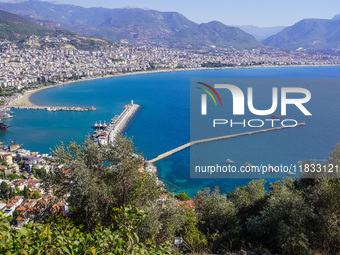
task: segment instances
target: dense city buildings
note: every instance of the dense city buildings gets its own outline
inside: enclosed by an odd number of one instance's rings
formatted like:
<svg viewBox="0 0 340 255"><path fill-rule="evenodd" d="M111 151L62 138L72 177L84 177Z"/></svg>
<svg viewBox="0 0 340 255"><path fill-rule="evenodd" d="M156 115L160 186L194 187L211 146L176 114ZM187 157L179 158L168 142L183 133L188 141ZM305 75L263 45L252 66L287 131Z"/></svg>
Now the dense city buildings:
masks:
<svg viewBox="0 0 340 255"><path fill-rule="evenodd" d="M128 72L159 70L192 69L206 67L241 67L275 65L279 66L292 65L331 65L340 63L340 56L317 53L310 53L295 51L284 51L270 47L266 47L250 50L238 50L231 48L212 48L201 50L174 49L146 46L135 46L110 44L100 50L92 51L77 50L73 47L39 49L35 44L36 36L31 36L26 48L20 48L15 44L8 41L0 41L0 67L2 71L0 75L0 84L1 88L12 87L20 89L25 86L40 83L61 83L71 79L88 78L99 76L111 75ZM52 41L67 40L67 38L53 38L46 36L44 40Z"/></svg>

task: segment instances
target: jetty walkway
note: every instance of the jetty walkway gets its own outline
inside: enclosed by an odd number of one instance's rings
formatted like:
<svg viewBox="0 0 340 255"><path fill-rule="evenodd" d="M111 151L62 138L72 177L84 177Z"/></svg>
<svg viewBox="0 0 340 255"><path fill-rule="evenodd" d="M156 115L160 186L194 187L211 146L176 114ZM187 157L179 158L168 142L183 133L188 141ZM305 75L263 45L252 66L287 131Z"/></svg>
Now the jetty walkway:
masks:
<svg viewBox="0 0 340 255"><path fill-rule="evenodd" d="M295 127L295 125L284 126L265 129L253 131L237 134L235 134L210 138L198 140L187 143L174 149L164 153L151 160L148 161L152 163L153 163L169 156L187 148L196 144L204 143L221 140L234 138L237 137L241 136L250 135L272 131L285 129L287 128L291 128L305 125L305 122L301 123L298 123Z"/></svg>

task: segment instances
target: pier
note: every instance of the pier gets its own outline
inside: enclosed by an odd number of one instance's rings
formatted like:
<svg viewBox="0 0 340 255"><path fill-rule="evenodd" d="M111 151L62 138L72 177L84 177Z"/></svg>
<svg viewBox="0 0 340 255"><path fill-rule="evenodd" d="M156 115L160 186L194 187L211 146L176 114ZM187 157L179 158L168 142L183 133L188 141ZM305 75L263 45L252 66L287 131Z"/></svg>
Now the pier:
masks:
<svg viewBox="0 0 340 255"><path fill-rule="evenodd" d="M57 111L94 111L97 109L94 107L73 107L65 106L67 107L61 106L19 106L13 105L15 106L9 106L10 108L19 109L27 109L32 110L30 109L37 110L44 110L56 112Z"/></svg>
<svg viewBox="0 0 340 255"><path fill-rule="evenodd" d="M131 104L124 105L124 109L122 113L113 117L110 124L100 124L98 129L94 132L92 137L100 144L104 145L114 141L117 135L118 134L125 128L129 121L134 115L139 108L140 106L136 104L133 103L133 100L131 100ZM96 128L97 122L94 126L95 130Z"/></svg>
<svg viewBox="0 0 340 255"><path fill-rule="evenodd" d="M277 127L259 130L242 133L216 137L212 138L203 139L190 142L176 148L165 153L161 154L155 158L149 161L149 162L153 163L169 156L187 148L196 144L204 143L221 140L229 139L242 136L250 135L272 131L285 129L287 128L291 128L305 125L305 122L301 123L298 123L295 127L294 125L288 126Z"/></svg>

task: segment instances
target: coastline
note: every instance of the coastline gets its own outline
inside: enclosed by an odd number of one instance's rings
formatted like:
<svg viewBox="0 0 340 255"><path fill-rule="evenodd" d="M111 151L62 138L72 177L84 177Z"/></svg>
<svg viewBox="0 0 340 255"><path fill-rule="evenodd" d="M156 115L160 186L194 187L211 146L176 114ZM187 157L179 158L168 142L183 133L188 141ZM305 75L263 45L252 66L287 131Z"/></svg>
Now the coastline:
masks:
<svg viewBox="0 0 340 255"><path fill-rule="evenodd" d="M249 68L277 67L303 67L316 66L314 67L321 66L340 66L337 64L332 65L328 64L326 65L288 65L284 66L274 65L249 66L245 66L223 67L216 67L210 68L204 67L194 68L172 69L166 69L150 71L138 71L126 73L122 73L99 76L88 78L83 79L64 82L60 82L60 83L31 90L27 91L23 94L17 98L12 101L8 102L5 107L18 106L39 106L32 103L30 99L31 95L39 91L60 86L86 81L116 77L131 75L146 74L158 73L167 72L188 71L201 70L218 70L222 69Z"/></svg>

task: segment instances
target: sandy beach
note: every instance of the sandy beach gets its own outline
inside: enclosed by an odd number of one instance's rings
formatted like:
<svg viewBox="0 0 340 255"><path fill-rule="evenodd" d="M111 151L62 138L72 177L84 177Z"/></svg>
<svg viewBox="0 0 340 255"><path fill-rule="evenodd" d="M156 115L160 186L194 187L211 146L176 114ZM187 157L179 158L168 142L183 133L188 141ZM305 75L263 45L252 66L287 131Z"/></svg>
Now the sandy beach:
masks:
<svg viewBox="0 0 340 255"><path fill-rule="evenodd" d="M16 99L7 103L7 107L16 106L37 106L30 101L30 96L37 92L42 90L51 88L64 85L80 82L94 80L99 79L116 77L129 75L146 74L154 73L169 72L179 71L200 70L217 69L221 69L234 68L234 67L212 68L207 68L201 67L203 68L183 69L170 69L166 70L146 71L142 71L125 73L121 73L117 74L100 76L71 81L63 82L56 84L31 90L27 91Z"/></svg>
<svg viewBox="0 0 340 255"><path fill-rule="evenodd" d="M35 93L42 90L69 84L85 81L100 79L107 78L123 76L129 75L146 74L155 73L181 71L204 70L230 69L235 68L250 68L273 67L291 67L298 66L296 67L311 66L316 66L314 65L291 65L287 66L267 65L264 65L260 66L246 66L228 67L208 68L204 67L196 68L174 69L159 70L151 71L140 71L136 72L122 73L110 75L100 76L71 81L63 82L57 84L39 88L28 91L27 91L22 95L12 101L7 103L7 107L16 106L37 106L30 101L30 96ZM324 65L327 66L332 66L330 65Z"/></svg>

